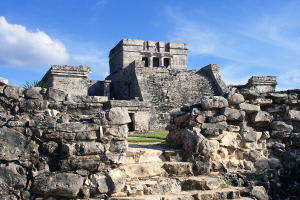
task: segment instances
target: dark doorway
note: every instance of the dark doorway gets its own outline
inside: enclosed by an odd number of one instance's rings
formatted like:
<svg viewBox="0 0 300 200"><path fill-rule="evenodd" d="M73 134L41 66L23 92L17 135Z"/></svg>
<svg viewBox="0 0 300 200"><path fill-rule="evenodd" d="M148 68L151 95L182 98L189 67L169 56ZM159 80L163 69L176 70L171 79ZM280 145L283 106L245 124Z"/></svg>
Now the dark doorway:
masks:
<svg viewBox="0 0 300 200"><path fill-rule="evenodd" d="M148 67L149 65L148 58L147 57L143 57L142 60L144 63L144 67Z"/></svg>
<svg viewBox="0 0 300 200"><path fill-rule="evenodd" d="M169 67L170 63L170 59L168 58L164 58L164 65L165 67Z"/></svg>
<svg viewBox="0 0 300 200"><path fill-rule="evenodd" d="M153 57L153 67L159 67L159 58L157 57Z"/></svg>
<svg viewBox="0 0 300 200"><path fill-rule="evenodd" d="M135 131L135 126L134 113L129 113L129 115L131 119L131 121L128 125L129 132Z"/></svg>

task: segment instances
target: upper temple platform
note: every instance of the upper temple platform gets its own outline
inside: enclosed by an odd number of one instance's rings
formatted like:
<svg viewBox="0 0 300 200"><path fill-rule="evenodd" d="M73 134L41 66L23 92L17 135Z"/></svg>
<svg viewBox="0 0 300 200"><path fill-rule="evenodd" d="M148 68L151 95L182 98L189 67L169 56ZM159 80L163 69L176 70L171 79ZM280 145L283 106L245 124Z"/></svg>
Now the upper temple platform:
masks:
<svg viewBox="0 0 300 200"><path fill-rule="evenodd" d="M122 39L110 52L109 56L110 60L109 62L110 66L110 72L111 74L125 68L134 61L143 61L145 67L163 67L175 69L180 70L187 70L187 61L188 45L185 43L176 43L168 42L170 43L162 42L149 41L130 39Z"/></svg>

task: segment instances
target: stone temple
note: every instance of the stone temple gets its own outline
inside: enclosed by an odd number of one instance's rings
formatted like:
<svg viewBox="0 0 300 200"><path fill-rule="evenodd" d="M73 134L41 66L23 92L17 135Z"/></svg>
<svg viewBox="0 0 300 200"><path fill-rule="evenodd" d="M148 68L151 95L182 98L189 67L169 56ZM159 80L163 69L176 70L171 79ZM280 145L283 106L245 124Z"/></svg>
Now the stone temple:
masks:
<svg viewBox="0 0 300 200"><path fill-rule="evenodd" d="M123 39L109 52L109 63L110 73L104 81L94 80L87 80L90 73L90 68L86 66L52 66L42 79L48 86L66 91L71 95L78 96L101 96L108 101L104 104L107 108L116 107L124 107L128 109L132 122L130 126L130 131L140 131L152 129L164 129L168 124L170 120L170 113L176 111L182 107L197 104L203 96L215 96L222 95L227 92L233 87L241 89L246 88L267 91L274 91L276 84L276 77L264 76L256 76L251 78L246 85L234 86L229 87L223 82L219 72L220 65L216 64L210 64L198 70L188 70L187 55L188 57L188 45L184 43L160 42L131 39Z"/></svg>

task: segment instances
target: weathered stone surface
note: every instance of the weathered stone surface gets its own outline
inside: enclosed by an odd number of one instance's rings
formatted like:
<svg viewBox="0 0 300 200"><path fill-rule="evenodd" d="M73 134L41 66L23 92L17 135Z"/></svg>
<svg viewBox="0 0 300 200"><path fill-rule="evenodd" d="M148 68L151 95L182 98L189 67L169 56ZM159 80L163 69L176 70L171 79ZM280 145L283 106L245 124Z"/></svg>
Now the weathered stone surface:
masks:
<svg viewBox="0 0 300 200"><path fill-rule="evenodd" d="M260 106L255 105L246 103L242 103L240 104L239 105L239 109L244 110L247 114L260 111Z"/></svg>
<svg viewBox="0 0 300 200"><path fill-rule="evenodd" d="M110 190L107 180L107 176L103 173L95 173L97 174L92 174L90 177L91 183L90 188L91 186L91 195L94 196L98 194L101 194L109 192Z"/></svg>
<svg viewBox="0 0 300 200"><path fill-rule="evenodd" d="M65 101L66 95L66 93L64 91L52 88L49 88L47 91L47 97L49 101L51 101L60 102Z"/></svg>
<svg viewBox="0 0 300 200"><path fill-rule="evenodd" d="M251 196L252 196L258 199L259 200L268 200L269 198L269 197L264 187L262 186L255 186L251 188L250 191Z"/></svg>
<svg viewBox="0 0 300 200"><path fill-rule="evenodd" d="M41 93L42 88L40 87L31 87L33 88L26 89L24 92L25 97L31 99L43 99L43 95Z"/></svg>
<svg viewBox="0 0 300 200"><path fill-rule="evenodd" d="M226 97L228 101L229 104L234 104L232 105L243 103L245 100L243 95L236 93L228 93Z"/></svg>
<svg viewBox="0 0 300 200"><path fill-rule="evenodd" d="M255 162L255 166L257 170L262 171L263 171L270 168L269 164L268 159L262 158L264 159L261 159Z"/></svg>
<svg viewBox="0 0 300 200"><path fill-rule="evenodd" d="M80 189L83 184L84 178L79 175L70 173L53 173L51 174L42 174L34 178L34 180L32 190L34 193L39 194L46 196L53 196L69 198L75 198L79 192Z"/></svg>
<svg viewBox="0 0 300 200"><path fill-rule="evenodd" d="M8 80L4 78L0 77L0 86L5 85L7 85L8 84Z"/></svg>
<svg viewBox="0 0 300 200"><path fill-rule="evenodd" d="M112 127L105 128L103 129L103 133L106 134L117 137L122 139L127 138L128 134L128 126L126 125L117 126L115 125L110 126Z"/></svg>
<svg viewBox="0 0 300 200"><path fill-rule="evenodd" d="M300 111L296 110L289 110L288 113L288 119L294 121L300 121Z"/></svg>
<svg viewBox="0 0 300 200"><path fill-rule="evenodd" d="M168 175L173 176L189 176L193 175L193 164L188 162L166 162L165 164L164 162L163 168L167 171Z"/></svg>
<svg viewBox="0 0 300 200"><path fill-rule="evenodd" d="M219 178L209 177L204 176L202 177L191 177L184 181L183 185L182 186L183 190L214 190L220 188L222 182Z"/></svg>
<svg viewBox="0 0 300 200"><path fill-rule="evenodd" d="M220 134L224 129L225 131L227 127L227 123L225 122L220 122L218 123L203 123L201 127L203 131L204 134L208 136L216 136Z"/></svg>
<svg viewBox="0 0 300 200"><path fill-rule="evenodd" d="M251 120L252 122L257 125L264 125L270 123L272 121L272 117L268 112L262 111L258 111L260 112L257 112L253 114L252 113Z"/></svg>
<svg viewBox="0 0 300 200"><path fill-rule="evenodd" d="M219 136L220 140L220 146L236 148L239 146L239 142L238 133L234 132L231 132L223 131L223 134Z"/></svg>
<svg viewBox="0 0 300 200"><path fill-rule="evenodd" d="M6 127L2 127L1 129L0 127L0 160L9 161L13 161L17 160L18 161L26 166L29 166L35 164L38 160L39 156L38 149L38 145L33 141L23 135L12 129L10 129Z"/></svg>
<svg viewBox="0 0 300 200"><path fill-rule="evenodd" d="M256 98L260 96L259 93L258 93L255 91L248 89L243 89L238 92L243 95L245 99L252 99Z"/></svg>
<svg viewBox="0 0 300 200"><path fill-rule="evenodd" d="M23 89L21 87L13 85L8 85L5 87L3 92L6 97L11 98L16 100L20 98L19 97L23 96Z"/></svg>
<svg viewBox="0 0 300 200"><path fill-rule="evenodd" d="M215 108L223 108L228 106L228 101L223 97L219 96L216 96L212 97L205 97L201 98L201 105L203 109L207 110Z"/></svg>
<svg viewBox="0 0 300 200"><path fill-rule="evenodd" d="M280 131L289 132L289 133L293 131L293 127L292 125L288 125L288 124L282 121L274 121L271 123L271 127L273 130Z"/></svg>
<svg viewBox="0 0 300 200"><path fill-rule="evenodd" d="M249 132L244 132L242 133L243 139L247 142L255 142L259 140L262 135L262 133L260 132L251 131Z"/></svg>
<svg viewBox="0 0 300 200"><path fill-rule="evenodd" d="M105 115L106 119L105 119L101 118L105 121L102 121L105 123L105 122L110 124L113 125L118 125L127 124L131 122L131 120L127 110L122 108L112 108L106 112ZM104 120L108 120L106 121Z"/></svg>
<svg viewBox="0 0 300 200"><path fill-rule="evenodd" d="M125 172L117 168L110 171L109 170L108 177L108 182L110 186L110 192L119 192L124 188L125 184L125 180L126 176Z"/></svg>
<svg viewBox="0 0 300 200"><path fill-rule="evenodd" d="M27 179L26 177L26 173L25 169L20 166L17 165L12 163L6 164L8 165L2 164L0 166L0 199L2 195L10 194L15 192L26 187L26 183Z"/></svg>
<svg viewBox="0 0 300 200"><path fill-rule="evenodd" d="M288 99L288 95L287 94L275 93L270 93L269 92L268 97L274 100L287 100Z"/></svg>
<svg viewBox="0 0 300 200"><path fill-rule="evenodd" d="M22 110L24 112L43 112L48 109L48 101L39 99L28 99L20 103L20 110Z"/></svg>
<svg viewBox="0 0 300 200"><path fill-rule="evenodd" d="M105 164L101 161L101 158L97 155L93 156L91 156L85 157L87 156L69 158L67 159L61 160L58 165L61 170L65 171L72 170L72 171L77 170L86 170L92 172L96 172L101 171L106 167L102 166Z"/></svg>
<svg viewBox="0 0 300 200"><path fill-rule="evenodd" d="M232 120L243 121L245 117L245 113L246 112L242 111L236 109L230 108L225 108L222 110L222 114L226 116L227 120Z"/></svg>
<svg viewBox="0 0 300 200"><path fill-rule="evenodd" d="M163 176L167 175L167 173L163 168L164 163L160 162L154 162L150 163L145 163L131 164L121 165L120 169L124 169L126 176L132 178L144 178L156 176Z"/></svg>
<svg viewBox="0 0 300 200"><path fill-rule="evenodd" d="M251 103L253 104L262 106L271 105L273 101L272 100L272 99L257 98L257 99L252 100Z"/></svg>
<svg viewBox="0 0 300 200"><path fill-rule="evenodd" d="M209 122L212 123L214 123L226 121L226 117L223 115L217 115L219 116L211 117L209 118Z"/></svg>

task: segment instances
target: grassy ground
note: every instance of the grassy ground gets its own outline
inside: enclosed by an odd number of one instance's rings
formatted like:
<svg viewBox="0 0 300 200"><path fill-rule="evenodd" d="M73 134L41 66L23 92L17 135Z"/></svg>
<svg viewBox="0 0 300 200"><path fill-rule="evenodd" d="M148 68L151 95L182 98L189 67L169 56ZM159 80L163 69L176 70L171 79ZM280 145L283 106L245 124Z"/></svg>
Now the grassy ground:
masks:
<svg viewBox="0 0 300 200"><path fill-rule="evenodd" d="M164 130L151 130L153 131L149 131L149 133L145 134L143 133L129 134L127 141L131 143L165 143L165 140L168 133L168 131Z"/></svg>

